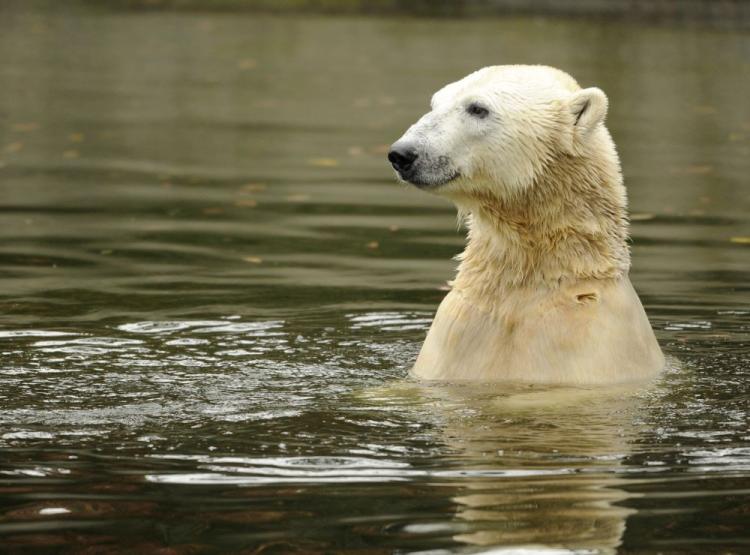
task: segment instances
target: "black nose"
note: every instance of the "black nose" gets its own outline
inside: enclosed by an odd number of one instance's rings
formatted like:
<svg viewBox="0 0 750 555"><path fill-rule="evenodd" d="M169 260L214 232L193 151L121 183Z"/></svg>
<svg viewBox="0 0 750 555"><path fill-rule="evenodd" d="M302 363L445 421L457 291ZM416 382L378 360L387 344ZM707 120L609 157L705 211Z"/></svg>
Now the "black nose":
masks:
<svg viewBox="0 0 750 555"><path fill-rule="evenodd" d="M388 158L395 170L401 173L409 170L418 156L415 150L410 148L396 147L390 150L388 154Z"/></svg>

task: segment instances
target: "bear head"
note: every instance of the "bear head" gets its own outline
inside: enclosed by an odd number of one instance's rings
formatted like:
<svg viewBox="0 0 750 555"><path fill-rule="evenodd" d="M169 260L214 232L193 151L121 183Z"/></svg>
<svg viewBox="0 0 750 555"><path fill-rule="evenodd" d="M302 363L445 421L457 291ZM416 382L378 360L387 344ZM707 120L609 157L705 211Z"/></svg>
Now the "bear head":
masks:
<svg viewBox="0 0 750 555"><path fill-rule="evenodd" d="M575 80L565 72L546 66L509 65L486 67L442 88L432 96L431 110L415 123L391 147L387 157L402 180L460 203L463 198L479 193L505 199L532 186L549 165L561 156L570 157L582 156L588 151L596 151L611 159L612 164L619 165L610 137L603 125L608 103L605 94L598 88L581 89Z"/></svg>

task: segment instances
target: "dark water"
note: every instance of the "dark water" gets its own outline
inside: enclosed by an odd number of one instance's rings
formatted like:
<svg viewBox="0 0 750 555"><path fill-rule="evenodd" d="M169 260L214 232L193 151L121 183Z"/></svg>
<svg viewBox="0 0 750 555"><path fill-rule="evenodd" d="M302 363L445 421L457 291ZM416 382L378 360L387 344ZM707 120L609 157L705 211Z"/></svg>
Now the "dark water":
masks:
<svg viewBox="0 0 750 555"><path fill-rule="evenodd" d="M750 433L748 426L750 355L750 35L721 32L523 19L471 21L274 17L74 10L33 11L16 2L0 5L0 551L14 553L612 553L750 553ZM634 391L424 386L405 380L463 242L451 205L394 183L384 158L384 148L426 109L429 95L440 86L486 64L544 63L561 67L611 96L610 127L621 151L633 212L633 278L672 366L657 384Z"/></svg>

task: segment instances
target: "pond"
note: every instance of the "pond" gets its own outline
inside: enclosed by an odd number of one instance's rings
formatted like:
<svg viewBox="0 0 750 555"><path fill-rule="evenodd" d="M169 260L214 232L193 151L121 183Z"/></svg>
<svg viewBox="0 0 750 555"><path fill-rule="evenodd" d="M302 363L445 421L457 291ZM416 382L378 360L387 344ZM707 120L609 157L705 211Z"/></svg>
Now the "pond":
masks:
<svg viewBox="0 0 750 555"><path fill-rule="evenodd" d="M121 11L100 7L33 9L22 3L6 3L0 10L0 446L0 545L10 553L446 553L450 552L649 553L738 553L750 549L750 381L750 36L737 32L532 18L468 20L260 15L249 13ZM388 145L426 109L433 90L479 67L501 63L542 63L566 69L585 86L598 85L610 96L609 125L621 154L632 215L632 277L671 365L658 383L632 390L561 390L515 386L478 387L420 384L406 378L464 243L452 205L396 182L384 156Z"/></svg>

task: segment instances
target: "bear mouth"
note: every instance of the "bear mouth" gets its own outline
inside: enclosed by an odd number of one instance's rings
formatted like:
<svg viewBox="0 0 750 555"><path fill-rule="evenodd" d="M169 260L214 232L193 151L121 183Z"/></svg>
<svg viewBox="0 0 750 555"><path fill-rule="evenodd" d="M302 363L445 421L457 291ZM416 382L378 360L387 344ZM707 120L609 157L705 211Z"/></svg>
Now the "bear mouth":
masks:
<svg viewBox="0 0 750 555"><path fill-rule="evenodd" d="M425 176L418 172L409 172L399 173L399 178L403 181L408 183L422 190L434 190L450 183L454 181L460 177L460 173L456 171L446 176Z"/></svg>

